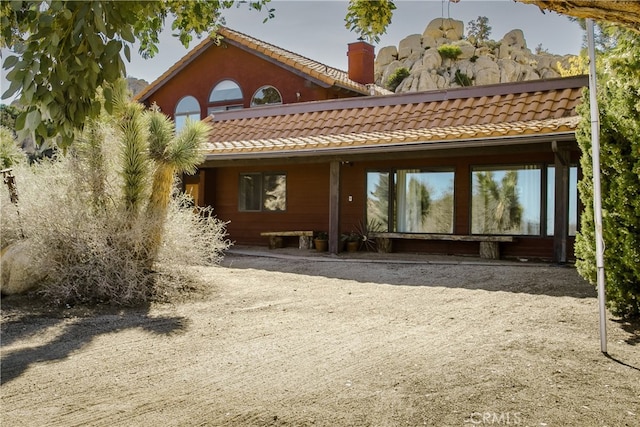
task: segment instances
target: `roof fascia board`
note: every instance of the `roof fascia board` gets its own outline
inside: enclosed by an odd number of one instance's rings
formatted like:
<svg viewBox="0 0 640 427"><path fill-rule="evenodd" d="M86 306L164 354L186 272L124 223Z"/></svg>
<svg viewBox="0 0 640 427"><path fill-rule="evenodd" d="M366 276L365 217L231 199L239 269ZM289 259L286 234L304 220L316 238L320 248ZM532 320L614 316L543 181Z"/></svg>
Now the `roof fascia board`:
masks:
<svg viewBox="0 0 640 427"><path fill-rule="evenodd" d="M217 113L213 121L244 119L292 114L298 114L332 110L378 107L442 101L456 99L476 98L484 96L503 96L511 94L527 93L545 91L572 89L588 86L588 76L573 77L500 84L449 89L443 90L405 93L401 94L370 96L286 104L249 109L235 110Z"/></svg>
<svg viewBox="0 0 640 427"><path fill-rule="evenodd" d="M333 86L314 77L276 59L272 57L243 44L231 39L225 38L222 42L233 46L250 53L266 61L274 64L300 77L304 78L321 87L328 88Z"/></svg>
<svg viewBox="0 0 640 427"><path fill-rule="evenodd" d="M383 154L393 152L407 152L441 150L505 146L525 145L556 141L558 142L575 141L575 131L569 132L557 132L538 135L514 136L497 137L485 139L475 138L469 139L420 141L398 144L381 144L355 148L350 147L325 148L309 150L284 150L272 152L225 153L205 153L205 162L236 160L290 158L366 154Z"/></svg>

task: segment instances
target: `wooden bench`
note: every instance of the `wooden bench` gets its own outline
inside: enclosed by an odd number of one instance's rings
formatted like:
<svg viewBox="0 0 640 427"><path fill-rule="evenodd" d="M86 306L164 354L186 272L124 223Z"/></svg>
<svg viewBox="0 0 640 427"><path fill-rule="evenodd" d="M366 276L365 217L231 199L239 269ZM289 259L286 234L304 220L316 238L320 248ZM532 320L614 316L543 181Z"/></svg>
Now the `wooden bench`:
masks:
<svg viewBox="0 0 640 427"><path fill-rule="evenodd" d="M514 236L494 235L463 235L441 234L406 233L384 232L371 232L370 237L376 238L378 250L384 252L391 252L392 248L391 239L406 239L429 240L457 241L472 242L480 242L480 257L490 259L500 259L499 242L514 242Z"/></svg>
<svg viewBox="0 0 640 427"><path fill-rule="evenodd" d="M282 237L299 236L299 249L307 249L312 248L313 242L313 231L272 231L270 232L262 232L260 236L265 236L269 237L269 248L272 249L282 247Z"/></svg>

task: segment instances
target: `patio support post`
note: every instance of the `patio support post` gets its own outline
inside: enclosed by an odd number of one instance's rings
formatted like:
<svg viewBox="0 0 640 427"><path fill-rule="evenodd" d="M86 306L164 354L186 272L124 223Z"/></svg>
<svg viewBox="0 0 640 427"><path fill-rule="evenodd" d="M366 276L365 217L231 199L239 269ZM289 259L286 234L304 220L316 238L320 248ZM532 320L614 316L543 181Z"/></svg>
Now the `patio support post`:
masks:
<svg viewBox="0 0 640 427"><path fill-rule="evenodd" d="M332 161L330 164L330 174L329 213L329 245L328 249L330 254L337 254L339 251L339 244L340 240L339 231L339 216L340 208L339 204L340 200L340 161Z"/></svg>
<svg viewBox="0 0 640 427"><path fill-rule="evenodd" d="M554 261L560 263L567 263L567 257L568 221L569 193L569 153L567 149L559 147L555 140L552 144L555 157L555 161L554 165L555 173L555 180L554 184L555 192L554 225Z"/></svg>

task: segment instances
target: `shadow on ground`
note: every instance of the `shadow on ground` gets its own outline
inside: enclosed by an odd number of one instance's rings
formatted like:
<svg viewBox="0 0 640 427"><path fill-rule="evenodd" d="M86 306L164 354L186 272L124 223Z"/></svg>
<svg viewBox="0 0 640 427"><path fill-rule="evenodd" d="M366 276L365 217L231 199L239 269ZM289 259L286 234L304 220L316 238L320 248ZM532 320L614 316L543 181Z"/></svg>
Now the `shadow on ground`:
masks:
<svg viewBox="0 0 640 427"><path fill-rule="evenodd" d="M362 252L354 254L343 253L338 255L318 254L311 250L300 250L293 248L286 248L282 250L242 249L229 251L221 266L239 269L256 269L382 284L410 286L432 286L523 293L558 297L595 298L597 294L595 288L580 277L572 265L494 260L485 260L469 257L437 256L410 254L382 254Z"/></svg>
<svg viewBox="0 0 640 427"><path fill-rule="evenodd" d="M188 325L187 319L182 317L149 317L149 307L133 309L93 308L73 308L69 309L42 308L41 302L29 300L22 295L2 298L2 313L3 321L1 327L2 343L1 374L0 383L5 384L17 378L31 366L36 363L66 359L72 353L86 346L95 338L101 335L120 332L129 329L139 328L154 334L168 335L185 331ZM5 352L5 347L22 340L27 341L30 337L40 334L49 333L48 328L58 333L45 344L34 347L26 347Z"/></svg>

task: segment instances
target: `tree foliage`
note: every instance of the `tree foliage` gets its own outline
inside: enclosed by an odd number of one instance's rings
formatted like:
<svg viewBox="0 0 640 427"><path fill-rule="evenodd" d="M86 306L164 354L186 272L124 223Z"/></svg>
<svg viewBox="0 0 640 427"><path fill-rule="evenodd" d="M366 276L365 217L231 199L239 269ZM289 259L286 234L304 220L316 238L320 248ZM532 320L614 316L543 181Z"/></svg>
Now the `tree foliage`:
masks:
<svg viewBox="0 0 640 427"><path fill-rule="evenodd" d="M17 143L11 130L4 126L0 125L0 169L6 169L22 162L26 161L26 155L20 148Z"/></svg>
<svg viewBox="0 0 640 427"><path fill-rule="evenodd" d="M106 83L126 76L124 60L130 61L131 48L137 40L140 45L140 53L144 58L153 57L158 51L159 35L168 19L173 19L172 30L185 47L196 36L213 31L224 22L221 12L237 3L230 0L109 1L103 0L84 1L40 0L21 1L1 1L0 6L0 47L10 49L13 53L4 60L3 67L9 70L7 77L11 85L2 96L6 98L20 93L21 103L27 107L16 119L16 130L23 132L22 137L35 132L38 138L46 139L59 135L59 144L66 145L72 141L76 130L82 129L87 120L98 116L102 107L96 91ZM248 0L249 9L262 10L269 0ZM112 92L104 89L105 108L110 109ZM268 18L273 16L272 10L268 10Z"/></svg>
<svg viewBox="0 0 640 427"><path fill-rule="evenodd" d="M469 21L467 29L468 29L468 36L474 38L477 44L487 40L491 32L492 28L489 24L489 19L485 16L480 16L474 21Z"/></svg>
<svg viewBox="0 0 640 427"><path fill-rule="evenodd" d="M392 0L349 0L348 11L345 20L346 24L346 28L359 34L361 38L371 43L378 42L380 35L386 33L386 29L391 22L393 11L397 8Z"/></svg>
<svg viewBox="0 0 640 427"><path fill-rule="evenodd" d="M603 236L605 247L606 292L609 306L614 314L631 317L640 315L640 36L630 31L617 29L615 47L602 54L602 62L598 70L598 101L600 125L600 156L603 220ZM593 212L593 180L591 126L589 105L586 101L581 108L582 120L577 135L582 152L581 162L583 177L579 184L580 196L585 208L581 218L581 229L576 238L577 267L580 274L591 282L596 284L595 232Z"/></svg>

